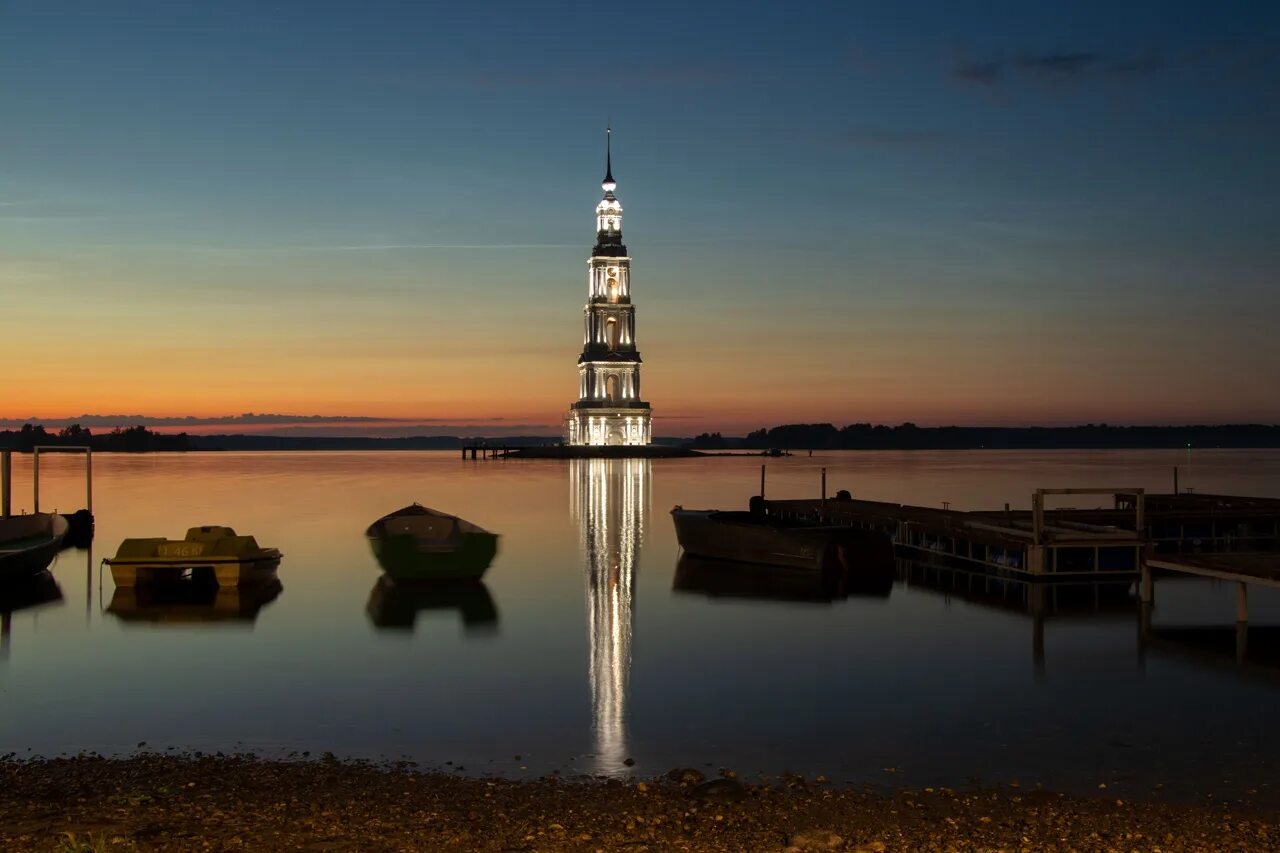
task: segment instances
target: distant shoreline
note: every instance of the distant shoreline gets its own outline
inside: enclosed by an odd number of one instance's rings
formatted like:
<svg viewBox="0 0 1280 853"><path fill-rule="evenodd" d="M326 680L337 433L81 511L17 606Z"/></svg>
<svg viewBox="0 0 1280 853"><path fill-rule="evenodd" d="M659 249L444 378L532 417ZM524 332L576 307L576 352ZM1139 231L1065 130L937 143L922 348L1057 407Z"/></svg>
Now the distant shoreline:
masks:
<svg viewBox="0 0 1280 853"><path fill-rule="evenodd" d="M918 427L910 423L896 426L852 424L840 428L830 424L793 424L758 430L743 437L706 433L691 438L659 437L645 454L654 456L717 455L726 452L790 451L795 454L826 450L1029 450L1272 449L1280 448L1280 425L1255 424L1167 426L1130 426L1088 425L1069 427ZM425 436L386 437L333 435L304 436L249 434L190 435L158 433L141 426L98 433L73 427L51 432L37 425L28 425L19 430L0 431L0 450L28 452L35 446L63 445L90 446L95 452L268 451L341 451L420 450L461 451L465 447L518 451L527 457L568 458L582 453L562 446L558 437L534 435L499 437Z"/></svg>

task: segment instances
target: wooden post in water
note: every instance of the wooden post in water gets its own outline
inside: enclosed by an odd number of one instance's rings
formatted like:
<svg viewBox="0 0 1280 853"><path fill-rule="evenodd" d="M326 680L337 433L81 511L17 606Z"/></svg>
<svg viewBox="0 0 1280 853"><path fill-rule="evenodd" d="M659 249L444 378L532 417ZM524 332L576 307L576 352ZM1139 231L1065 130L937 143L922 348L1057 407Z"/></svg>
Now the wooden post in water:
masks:
<svg viewBox="0 0 1280 853"><path fill-rule="evenodd" d="M91 516L93 509L92 488L92 451L91 447L86 447L86 466L85 470L86 478L86 509Z"/></svg>
<svg viewBox="0 0 1280 853"><path fill-rule="evenodd" d="M32 452L33 460L33 513L39 513L39 450L34 448Z"/></svg>
<svg viewBox="0 0 1280 853"><path fill-rule="evenodd" d="M1179 492L1179 471L1178 466L1174 466L1173 469L1173 492L1176 496Z"/></svg>
<svg viewBox="0 0 1280 853"><path fill-rule="evenodd" d="M827 496L827 470L825 466L821 470L821 496L822 506L825 507Z"/></svg>
<svg viewBox="0 0 1280 853"><path fill-rule="evenodd" d="M11 450L0 451L0 517L8 518L11 514Z"/></svg>
<svg viewBox="0 0 1280 853"><path fill-rule="evenodd" d="M765 477L766 465L762 464L761 466L760 483L760 487L759 496L763 499L765 495Z"/></svg>
<svg viewBox="0 0 1280 853"><path fill-rule="evenodd" d="M1236 611L1236 619L1237 623L1246 623L1248 619L1247 592L1247 584L1242 581L1237 583L1237 593L1236 600L1237 604Z"/></svg>

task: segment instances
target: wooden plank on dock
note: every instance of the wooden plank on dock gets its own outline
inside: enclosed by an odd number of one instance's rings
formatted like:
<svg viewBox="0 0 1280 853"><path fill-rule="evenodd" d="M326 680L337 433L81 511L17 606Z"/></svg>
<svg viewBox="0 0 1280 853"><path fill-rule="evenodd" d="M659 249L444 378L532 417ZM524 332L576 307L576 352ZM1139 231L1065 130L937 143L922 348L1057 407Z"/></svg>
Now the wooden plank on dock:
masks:
<svg viewBox="0 0 1280 853"><path fill-rule="evenodd" d="M1280 588L1280 552L1262 553L1229 553L1182 555L1148 560L1148 565L1156 569L1229 581L1258 584Z"/></svg>

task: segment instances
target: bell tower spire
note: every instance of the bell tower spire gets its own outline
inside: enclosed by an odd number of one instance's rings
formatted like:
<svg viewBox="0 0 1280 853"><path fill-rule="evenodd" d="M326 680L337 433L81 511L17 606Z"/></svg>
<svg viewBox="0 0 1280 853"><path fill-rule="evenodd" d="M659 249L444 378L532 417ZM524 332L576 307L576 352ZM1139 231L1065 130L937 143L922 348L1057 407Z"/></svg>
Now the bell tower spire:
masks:
<svg viewBox="0 0 1280 853"><path fill-rule="evenodd" d="M616 183L612 175L611 168L611 126L606 126L606 174L602 184L602 189L606 192L612 192L616 187Z"/></svg>

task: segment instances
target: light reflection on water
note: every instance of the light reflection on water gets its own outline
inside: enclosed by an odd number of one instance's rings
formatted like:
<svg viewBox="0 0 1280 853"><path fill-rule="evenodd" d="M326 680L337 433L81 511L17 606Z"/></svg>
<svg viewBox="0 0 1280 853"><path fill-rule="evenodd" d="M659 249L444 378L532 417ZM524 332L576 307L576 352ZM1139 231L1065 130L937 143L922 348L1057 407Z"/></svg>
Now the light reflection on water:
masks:
<svg viewBox="0 0 1280 853"><path fill-rule="evenodd" d="M731 765L743 773L797 771L874 784L961 784L971 776L1090 791L1103 781L1118 795L1228 796L1252 789L1271 796L1280 750L1273 723L1280 703L1280 594L1251 589L1251 630L1237 662L1231 587L1198 581L1161 582L1151 630L1143 638L1129 587L1044 590L903 561L887 584L860 589L812 588L678 558L668 507L740 507L759 485L759 459L555 462L461 462L451 453L100 454L94 461L98 536L91 552L65 551L54 565L55 586L24 601L0 601L0 753L131 752L142 740L157 748L407 757L472 773L660 773L673 766ZM840 453L768 461L771 497L811 497L826 466L831 489L848 488L858 497L966 508L1025 506L1034 487L1123 484L1168 489L1173 464L1196 491L1280 495L1280 451L1198 451L1189 473L1183 452ZM96 567L127 536L179 536L192 524L227 524L285 552L274 592L173 600L121 595ZM414 500L467 517L502 535L500 550L481 587L455 594L386 589L362 531L370 521ZM42 505L73 509L82 489L74 459L42 460ZM29 495L29 460L19 459L14 495Z"/></svg>
<svg viewBox="0 0 1280 853"><path fill-rule="evenodd" d="M596 773L615 775L624 770L627 757L627 699L631 662L632 618L639 551L649 510L651 461L634 459L602 460L574 460L569 463L569 478L574 487L570 509L581 528L581 549L584 556L590 652L589 680L591 686Z"/></svg>

